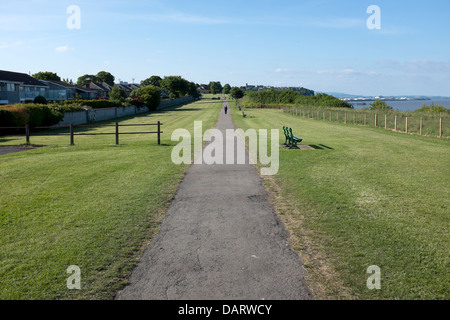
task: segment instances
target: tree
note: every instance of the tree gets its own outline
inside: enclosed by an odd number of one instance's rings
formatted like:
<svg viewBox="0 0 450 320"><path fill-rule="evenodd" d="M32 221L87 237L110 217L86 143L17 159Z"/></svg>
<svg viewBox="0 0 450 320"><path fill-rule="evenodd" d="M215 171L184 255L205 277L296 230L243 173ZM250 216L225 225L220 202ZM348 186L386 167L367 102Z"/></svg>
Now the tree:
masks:
<svg viewBox="0 0 450 320"><path fill-rule="evenodd" d="M189 84L188 95L193 97L195 99L199 98L201 95L200 96L200 91L198 89L198 84L197 86L194 82L190 82Z"/></svg>
<svg viewBox="0 0 450 320"><path fill-rule="evenodd" d="M61 79L56 73L50 72L39 72L35 74L32 77L38 80L56 81L61 81Z"/></svg>
<svg viewBox="0 0 450 320"><path fill-rule="evenodd" d="M110 73L105 71L101 71L95 76L101 81L99 82L104 82L112 86L113 86L115 81L115 77Z"/></svg>
<svg viewBox="0 0 450 320"><path fill-rule="evenodd" d="M157 87L153 86L146 86L139 89L133 91L130 96L134 105L138 107L147 107L151 110L156 110L161 102L161 89Z"/></svg>
<svg viewBox="0 0 450 320"><path fill-rule="evenodd" d="M181 77L182 76L167 76L169 77L164 77L164 79L160 81L161 88L165 91L170 92L170 96L176 98L182 97L188 94L189 86L189 82Z"/></svg>
<svg viewBox="0 0 450 320"><path fill-rule="evenodd" d="M80 86L84 86L92 82L100 82L100 80L97 76L93 75L86 74L78 78L77 85Z"/></svg>
<svg viewBox="0 0 450 320"><path fill-rule="evenodd" d="M114 103L120 104L125 101L126 97L127 99L125 92L124 92L116 85L115 85L110 93L109 92L110 101Z"/></svg>
<svg viewBox="0 0 450 320"><path fill-rule="evenodd" d="M163 79L161 77L157 76L153 76L141 82L141 85L144 86L152 85L157 87L161 87L161 82Z"/></svg>
<svg viewBox="0 0 450 320"><path fill-rule="evenodd" d="M209 88L212 94L217 94L222 92L222 86L220 82L215 82L211 81L209 85Z"/></svg>
<svg viewBox="0 0 450 320"><path fill-rule="evenodd" d="M379 110L377 109L386 110L392 110L393 108L389 106L386 102L382 101L381 102L378 98L376 101L369 105L371 106L370 109L373 110Z"/></svg>
<svg viewBox="0 0 450 320"><path fill-rule="evenodd" d="M222 93L225 94L230 94L231 88L232 87L228 84L226 84L223 88L223 89Z"/></svg>
<svg viewBox="0 0 450 320"><path fill-rule="evenodd" d="M237 87L233 87L230 91L231 97L236 100L240 99L244 97L244 91L241 89Z"/></svg>
<svg viewBox="0 0 450 320"><path fill-rule="evenodd" d="M73 85L74 84L72 79L66 78L68 79L64 79L63 77L62 81L68 84Z"/></svg>

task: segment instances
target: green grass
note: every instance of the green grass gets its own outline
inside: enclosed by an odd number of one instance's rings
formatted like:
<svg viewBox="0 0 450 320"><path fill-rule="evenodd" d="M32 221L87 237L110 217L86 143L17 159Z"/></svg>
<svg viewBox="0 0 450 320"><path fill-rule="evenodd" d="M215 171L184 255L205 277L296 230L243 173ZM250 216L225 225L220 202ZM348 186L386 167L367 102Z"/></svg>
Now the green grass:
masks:
<svg viewBox="0 0 450 320"><path fill-rule="evenodd" d="M218 104L193 103L180 108L171 108L139 117L124 119L123 123L156 123L159 119L163 124L162 146L157 146L156 135L133 135L120 137L121 145L115 146L114 136L75 136L75 146L69 146L69 137L31 137L31 143L45 145L47 147L0 157L0 299L110 299L126 282L144 247L156 233L164 213L188 167L173 165L171 159L172 148L178 143L170 141L173 130L181 128L193 131L194 121L203 121L204 131L216 123L220 108ZM67 290L66 281L69 276L66 271L71 264L81 267L82 290ZM24 137L16 138L0 138L0 145L15 145L24 143ZM111 132L114 128L91 129L100 132ZM128 131L143 130L139 127L124 129Z"/></svg>
<svg viewBox="0 0 450 320"><path fill-rule="evenodd" d="M233 114L236 125L244 129L254 128L280 129L280 142L284 144L283 126L292 127L295 135L304 138L303 144L313 145L322 149L302 151L280 149L280 172L268 184L269 189L279 190L276 203L296 242L294 247L305 259L310 282L318 297L331 298L392 299L450 299L449 273L450 261L449 213L448 208L449 198L450 164L450 140L407 135L379 129L360 127L306 119L275 110L247 109L248 118L244 118L235 108ZM373 265L380 266L382 273L382 289L374 291L367 290L367 268Z"/></svg>

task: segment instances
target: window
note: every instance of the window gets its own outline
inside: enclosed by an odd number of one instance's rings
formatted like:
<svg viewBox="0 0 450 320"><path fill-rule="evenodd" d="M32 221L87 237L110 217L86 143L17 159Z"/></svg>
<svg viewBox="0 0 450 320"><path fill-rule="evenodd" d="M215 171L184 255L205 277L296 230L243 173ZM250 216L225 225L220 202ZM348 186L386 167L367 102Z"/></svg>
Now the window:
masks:
<svg viewBox="0 0 450 320"><path fill-rule="evenodd" d="M15 90L15 84L11 83L7 83L7 91L14 92Z"/></svg>

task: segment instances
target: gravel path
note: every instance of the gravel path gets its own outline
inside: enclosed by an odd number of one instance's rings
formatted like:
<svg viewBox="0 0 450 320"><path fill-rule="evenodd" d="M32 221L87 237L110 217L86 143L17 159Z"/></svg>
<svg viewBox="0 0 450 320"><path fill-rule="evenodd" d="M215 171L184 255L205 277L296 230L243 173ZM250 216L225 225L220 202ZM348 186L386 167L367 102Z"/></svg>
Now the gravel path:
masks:
<svg viewBox="0 0 450 320"><path fill-rule="evenodd" d="M293 252L287 242L288 234L269 201L262 179L253 165L203 165L192 165L180 186L176 196L163 221L160 232L146 251L131 276L129 285L116 296L120 300L291 300L312 299L311 293L305 285L303 263L297 254ZM223 131L234 128L230 114L226 115L222 112L216 129Z"/></svg>

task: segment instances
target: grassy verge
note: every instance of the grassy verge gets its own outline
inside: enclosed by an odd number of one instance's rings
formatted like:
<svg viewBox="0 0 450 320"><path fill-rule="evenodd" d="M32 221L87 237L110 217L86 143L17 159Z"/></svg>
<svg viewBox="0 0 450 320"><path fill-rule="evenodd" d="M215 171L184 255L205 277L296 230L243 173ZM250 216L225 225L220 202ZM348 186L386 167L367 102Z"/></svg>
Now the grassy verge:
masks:
<svg viewBox="0 0 450 320"><path fill-rule="evenodd" d="M295 135L302 137L305 144L315 146L315 150L290 150L280 149L280 173L267 181L268 188L273 191L275 204L292 234L291 244L305 259L310 284L318 298L402 299L449 299L449 250L450 246L448 209L450 170L448 165L450 140L406 135L387 131L299 118L277 110L248 110L246 119L235 109L233 113L235 124L244 129L280 129L284 126L292 127ZM382 274L382 289L372 291L367 289L367 268L373 265L380 266ZM282 136L279 143L285 143Z"/></svg>
<svg viewBox="0 0 450 320"><path fill-rule="evenodd" d="M193 132L194 121L203 121L205 131L216 123L220 108L219 104L195 103L179 108L171 108L140 117L124 119L123 123L154 123L159 120L163 123L162 146L157 146L156 135L142 135L120 136L121 144L115 147L114 136L80 136L75 138L76 146L69 146L69 137L32 137L32 143L46 145L47 147L0 157L0 299L111 299L119 288L124 285L133 267L138 260L145 246L157 232L159 224L185 173L187 166L175 166L171 160L172 147L178 143L170 141L173 130L183 128ZM66 271L72 264L81 268L82 290L67 290L66 281L69 276ZM15 145L24 143L24 137L18 138L0 138L0 145ZM94 131L111 131L115 128L101 128ZM129 131L143 129L129 127Z"/></svg>

